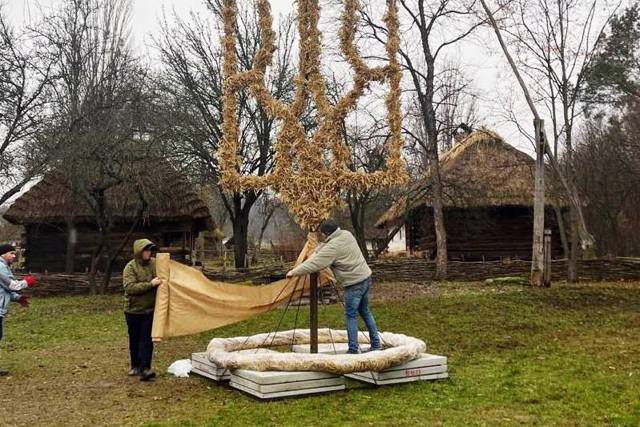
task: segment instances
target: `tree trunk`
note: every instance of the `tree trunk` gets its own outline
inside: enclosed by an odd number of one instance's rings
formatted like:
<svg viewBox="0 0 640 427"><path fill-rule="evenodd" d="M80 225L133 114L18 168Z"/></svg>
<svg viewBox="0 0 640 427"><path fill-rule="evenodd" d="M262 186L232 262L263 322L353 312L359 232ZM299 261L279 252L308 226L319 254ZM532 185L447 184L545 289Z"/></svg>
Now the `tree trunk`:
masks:
<svg viewBox="0 0 640 427"><path fill-rule="evenodd" d="M95 250L92 257L91 266L88 280L89 282L89 286L91 295L96 295L98 290L97 285L96 279L99 261L102 256L104 246L102 240L98 246Z"/></svg>
<svg viewBox="0 0 640 427"><path fill-rule="evenodd" d="M432 188L432 197L433 218L436 237L436 265L435 280L446 280L448 263L447 240L444 215L443 188L439 162L438 143L438 135L435 110L433 106L434 76L434 71L433 60L431 57L428 63L429 75L425 97L423 101L424 121L428 140L426 149L428 158L428 163L431 170Z"/></svg>
<svg viewBox="0 0 640 427"><path fill-rule="evenodd" d="M277 207L274 206L269 212L264 219L263 223L261 226L260 232L258 240L258 250L260 251L262 248L262 246L264 235L266 231L277 208Z"/></svg>
<svg viewBox="0 0 640 427"><path fill-rule="evenodd" d="M425 125L428 137L427 146L427 150L432 182L432 196L431 194L433 213L433 218L436 237L436 265L435 280L446 280L447 276L448 259L447 246L447 238L445 225L442 180L440 172L438 145L437 141L438 137L435 112L433 108L433 80L431 80L427 93Z"/></svg>
<svg viewBox="0 0 640 427"><path fill-rule="evenodd" d="M245 269L247 266L246 262L248 249L248 241L249 209L244 209L236 213L235 220L233 224L233 228L235 267L237 269Z"/></svg>
<svg viewBox="0 0 640 427"><path fill-rule="evenodd" d="M568 242L564 216L562 211L559 207L554 204L553 208L556 217L558 228L559 233L563 250L563 256L568 260L570 256L570 250Z"/></svg>
<svg viewBox="0 0 640 427"><path fill-rule="evenodd" d="M358 197L350 195L349 205L350 217L356 240L365 259L369 260L370 258L369 252L367 248L366 241L364 221L365 209L364 204L356 198Z"/></svg>
<svg viewBox="0 0 640 427"><path fill-rule="evenodd" d="M535 119L534 122L536 145L536 157L534 187L534 213L532 259L530 285L539 287L544 286L544 271L545 267L544 258L544 223L545 205L544 182L544 135L542 130L544 127L544 120Z"/></svg>
<svg viewBox="0 0 640 427"><path fill-rule="evenodd" d="M447 250L447 240L444 217L444 213L442 199L442 188L438 171L437 176L438 185L434 183L433 207L434 213L434 222L436 237L436 267L435 280L446 280L447 276L448 257Z"/></svg>
<svg viewBox="0 0 640 427"><path fill-rule="evenodd" d="M370 256L369 251L367 247L366 240L364 237L364 232L361 226L360 228L359 226L360 230L355 230L354 228L355 236L355 237L362 253L366 260L370 260Z"/></svg>
<svg viewBox="0 0 640 427"><path fill-rule="evenodd" d="M102 281L101 286L101 293L106 295L111 278L113 270L114 265L116 260L124 248L126 244L130 239L132 232L130 231L125 237L116 250L112 254L110 250L107 254L108 257L105 263L105 275Z"/></svg>

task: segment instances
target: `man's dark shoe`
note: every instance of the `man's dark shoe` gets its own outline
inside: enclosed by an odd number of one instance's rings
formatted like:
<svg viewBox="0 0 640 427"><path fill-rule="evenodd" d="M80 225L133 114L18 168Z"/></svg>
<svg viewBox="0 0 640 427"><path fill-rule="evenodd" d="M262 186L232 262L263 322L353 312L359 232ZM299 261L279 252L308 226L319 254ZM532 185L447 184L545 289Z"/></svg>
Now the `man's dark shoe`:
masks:
<svg viewBox="0 0 640 427"><path fill-rule="evenodd" d="M140 369L138 368L131 368L128 373L128 376L139 376L141 373Z"/></svg>
<svg viewBox="0 0 640 427"><path fill-rule="evenodd" d="M0 377L7 376L9 375L9 371L6 369L4 369L0 368Z"/></svg>
<svg viewBox="0 0 640 427"><path fill-rule="evenodd" d="M380 346L378 347L372 347L362 352L366 353L376 351L381 351L384 349Z"/></svg>
<svg viewBox="0 0 640 427"><path fill-rule="evenodd" d="M360 354L360 351L354 351L349 350L346 354L354 355L356 354Z"/></svg>
<svg viewBox="0 0 640 427"><path fill-rule="evenodd" d="M156 373L151 369L144 369L140 375L140 380L143 381L149 381L156 377Z"/></svg>

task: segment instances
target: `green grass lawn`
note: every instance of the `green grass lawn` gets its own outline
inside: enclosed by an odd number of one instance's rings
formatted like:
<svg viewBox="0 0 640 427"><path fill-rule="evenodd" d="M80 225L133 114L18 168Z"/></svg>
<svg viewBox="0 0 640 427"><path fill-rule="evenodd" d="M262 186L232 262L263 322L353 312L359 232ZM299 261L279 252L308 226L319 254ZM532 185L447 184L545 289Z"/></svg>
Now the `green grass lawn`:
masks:
<svg viewBox="0 0 640 427"><path fill-rule="evenodd" d="M0 363L12 370L12 377L0 378L0 425L8 425L318 425L630 425L640 425L640 284L602 284L558 285L550 289L451 283L438 285L384 284L392 296L374 300L373 310L381 329L408 334L425 339L429 352L449 356L450 380L374 388L350 380L346 392L265 403L199 377L178 380L163 373L172 361L203 350L211 337L252 334L272 330L281 314L279 310L242 323L197 336L170 340L156 346L154 365L161 374L155 383L147 384L125 377L128 366L127 342L120 296L39 299L26 311L14 305L5 325L6 340L0 345ZM343 328L341 306L320 307L321 326ZM293 314L286 319L284 328L293 325Z"/></svg>

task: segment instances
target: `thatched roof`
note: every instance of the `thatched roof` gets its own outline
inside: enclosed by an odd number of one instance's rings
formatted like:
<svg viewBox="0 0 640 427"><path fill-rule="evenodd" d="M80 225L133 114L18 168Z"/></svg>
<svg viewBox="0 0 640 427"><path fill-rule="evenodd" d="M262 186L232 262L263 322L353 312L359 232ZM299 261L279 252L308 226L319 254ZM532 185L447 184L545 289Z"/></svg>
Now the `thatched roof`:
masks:
<svg viewBox="0 0 640 427"><path fill-rule="evenodd" d="M132 222L139 211L141 204L139 192L143 193L147 206L143 214L145 222L198 220L206 229L214 229L215 225L211 217L209 209L194 190L194 186L185 179L182 175L166 162L156 163L152 171L136 174L141 183L138 188L131 182L124 182L107 190L106 196L113 213L113 219L117 222ZM77 222L94 222L94 213L87 202L79 193L72 190L71 180L59 169L48 173L36 184L14 201L3 217L14 224L28 224L32 223L53 224L66 222L67 218L73 218Z"/></svg>
<svg viewBox="0 0 640 427"><path fill-rule="evenodd" d="M486 129L480 129L471 133L440 158L440 172L442 177L445 207L479 207L512 205L529 206L533 205L533 188L534 158L506 143L497 133ZM422 179L408 188L407 194L398 201L377 220L376 226L381 227L403 219L408 211L423 206L431 205L430 192L431 194L432 173L429 169Z"/></svg>

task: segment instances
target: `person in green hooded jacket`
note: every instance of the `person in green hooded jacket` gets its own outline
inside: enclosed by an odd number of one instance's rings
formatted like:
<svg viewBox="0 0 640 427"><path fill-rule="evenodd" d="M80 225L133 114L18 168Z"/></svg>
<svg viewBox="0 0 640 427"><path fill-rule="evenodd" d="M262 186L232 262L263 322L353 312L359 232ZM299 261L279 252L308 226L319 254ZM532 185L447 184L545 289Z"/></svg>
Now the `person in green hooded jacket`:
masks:
<svg viewBox="0 0 640 427"><path fill-rule="evenodd" d="M161 285L161 281L156 275L156 269L155 258L152 258L152 253L156 248L152 241L146 239L135 240L133 245L134 259L127 264L123 272L123 283L125 298L125 316L128 330L131 365L129 376L140 376L141 381L149 381L157 375L151 368L153 345L151 334L157 286Z"/></svg>

